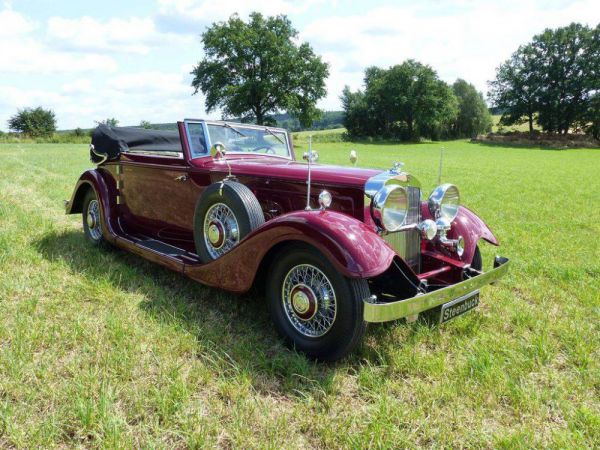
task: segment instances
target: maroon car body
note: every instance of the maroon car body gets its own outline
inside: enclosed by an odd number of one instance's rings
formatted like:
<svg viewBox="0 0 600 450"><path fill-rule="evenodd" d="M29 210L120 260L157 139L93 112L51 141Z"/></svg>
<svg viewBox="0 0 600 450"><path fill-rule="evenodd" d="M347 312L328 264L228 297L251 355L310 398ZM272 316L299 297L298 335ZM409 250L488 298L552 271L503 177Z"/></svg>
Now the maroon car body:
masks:
<svg viewBox="0 0 600 450"><path fill-rule="evenodd" d="M124 150L107 158L99 148L92 149L99 166L82 174L66 207L67 214L83 213L85 232L95 231L105 241L183 274L206 285L238 293L246 292L258 280L264 280L273 265L299 246L317 253L346 280L361 280L362 297L356 307L360 322L380 322L405 317L410 319L423 312L436 311L441 317L443 306L457 299L474 297L482 286L496 280L506 272L508 259L497 258L493 270L483 274L477 245L482 240L498 246L498 241L484 222L467 208L459 206L447 230L431 239L426 238L425 220L429 226L437 220L428 201L422 201L419 183L397 167L389 171L319 165L297 161L290 135L279 129L214 122L187 120L178 124L181 147L173 151ZM245 186L260 205L265 221L237 241L231 249L208 262L200 257L198 234L220 231L204 221L204 229L195 216L208 186L223 186L230 182ZM335 343L326 343L329 349L322 353L310 347L325 336L309 330L297 337L287 335L307 327L306 314L315 314L334 297L336 310L330 313L333 321L342 316L341 291L322 295L297 282L291 303L291 331L281 332L291 344L310 355L323 359L337 359L353 349L357 342L346 343L336 350ZM412 223L395 232L386 231L373 209L377 199L372 186L379 192L391 183L399 185L406 202L409 217L412 207ZM240 133L239 141L247 139L246 133L260 131L263 144L257 151L219 152L220 142L212 142L209 126L232 128L218 133ZM205 150L199 154L192 147L197 144L191 130L192 125L199 127ZM325 189L333 200L329 207L319 207L319 196ZM275 154L273 142L280 147L279 141L287 147L288 154ZM90 206L96 197L101 212L94 219ZM310 169L310 209L306 208L309 165ZM319 264L303 265L300 260L295 267L319 269ZM209 249L215 242L204 236ZM458 308L449 315L463 312Z"/></svg>

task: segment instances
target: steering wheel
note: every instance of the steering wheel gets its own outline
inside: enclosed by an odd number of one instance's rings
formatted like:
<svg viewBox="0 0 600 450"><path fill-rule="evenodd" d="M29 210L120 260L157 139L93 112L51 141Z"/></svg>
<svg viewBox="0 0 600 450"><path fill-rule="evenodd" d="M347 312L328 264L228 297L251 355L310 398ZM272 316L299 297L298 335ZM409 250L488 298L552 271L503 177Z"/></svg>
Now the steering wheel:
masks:
<svg viewBox="0 0 600 450"><path fill-rule="evenodd" d="M261 145L252 149L252 152L257 152L263 150L265 150L265 153L276 154L275 150L270 146L268 145Z"/></svg>

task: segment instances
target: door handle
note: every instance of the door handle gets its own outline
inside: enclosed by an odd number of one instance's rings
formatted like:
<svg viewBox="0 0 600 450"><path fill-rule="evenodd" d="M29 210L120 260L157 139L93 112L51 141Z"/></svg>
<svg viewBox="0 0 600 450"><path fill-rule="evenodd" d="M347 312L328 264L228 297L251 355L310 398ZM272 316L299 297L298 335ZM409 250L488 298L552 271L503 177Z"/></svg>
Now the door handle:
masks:
<svg viewBox="0 0 600 450"><path fill-rule="evenodd" d="M186 181L188 178L188 176L184 174L185 175L181 175L175 178L176 181Z"/></svg>

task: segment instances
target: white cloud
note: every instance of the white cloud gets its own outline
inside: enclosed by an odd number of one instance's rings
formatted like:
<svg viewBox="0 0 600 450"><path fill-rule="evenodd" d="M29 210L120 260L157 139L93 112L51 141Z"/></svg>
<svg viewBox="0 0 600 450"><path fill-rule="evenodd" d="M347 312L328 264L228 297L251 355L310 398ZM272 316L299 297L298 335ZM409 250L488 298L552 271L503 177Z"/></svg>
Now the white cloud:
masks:
<svg viewBox="0 0 600 450"><path fill-rule="evenodd" d="M31 32L36 28L36 24L18 13L9 8L0 11L0 38L15 37Z"/></svg>
<svg viewBox="0 0 600 450"><path fill-rule="evenodd" d="M160 28L170 32L197 35L204 31L204 27L214 22L225 20L235 13L239 14L242 18L246 18L252 11L258 11L265 15L294 14L301 14L307 12L326 0L307 0L303 1L283 0L228 0L224 1L204 0L158 0L159 12L156 18Z"/></svg>
<svg viewBox="0 0 600 450"><path fill-rule="evenodd" d="M170 14L174 13L206 20L218 20L223 17L227 17L236 12L243 16L255 11L270 15L282 14L301 13L305 12L316 5L323 2L323 0L306 0L301 2L288 0L255 0L251 2L244 0L229 0L218 2L211 0L158 0L159 7L159 11L164 14L168 13Z"/></svg>
<svg viewBox="0 0 600 450"><path fill-rule="evenodd" d="M458 77L466 79L485 93L487 89L487 81L494 77L496 67L521 45L545 28L564 26L573 21L594 25L600 21L600 9L596 0L580 0L567 4L557 4L550 8L543 2L469 2L453 3L443 2L410 4L406 6L389 6L374 8L364 14L333 17L322 17L310 23L301 30L301 39L309 42L330 64L330 77L328 81L328 96L319 106L329 109L340 108L339 96L344 85L348 84L354 89L361 87L364 68L373 65L387 67L412 58L432 66L445 81L452 82Z"/></svg>
<svg viewBox="0 0 600 450"><path fill-rule="evenodd" d="M181 43L184 38L170 34L159 33L156 29L154 22L151 18L141 18L133 17L124 19L118 18L112 18L106 21L100 21L88 16L70 19L59 17L52 17L48 20L47 33L48 38L56 45L69 50L104 52L148 54L152 47L168 44Z"/></svg>
<svg viewBox="0 0 600 450"><path fill-rule="evenodd" d="M23 15L10 9L0 10L0 38L2 42L0 49L0 71L4 73L28 73L37 74L82 72L91 71L111 71L116 69L116 63L110 56L93 54L77 55L49 47L32 32L37 28L37 24Z"/></svg>
<svg viewBox="0 0 600 450"><path fill-rule="evenodd" d="M59 90L18 88L13 86L0 86L0 128L4 128L9 117L19 108L42 105L55 111L59 129L71 129L79 126L84 128L93 126L95 120L100 120L110 117L116 117L122 125L137 125L142 119L156 123L177 121L189 116L202 116L203 103L201 95L191 96L192 90L187 80L188 75L183 66L181 71L169 73L157 72L143 72L120 74L101 81L94 82L87 78L76 78L63 84Z"/></svg>

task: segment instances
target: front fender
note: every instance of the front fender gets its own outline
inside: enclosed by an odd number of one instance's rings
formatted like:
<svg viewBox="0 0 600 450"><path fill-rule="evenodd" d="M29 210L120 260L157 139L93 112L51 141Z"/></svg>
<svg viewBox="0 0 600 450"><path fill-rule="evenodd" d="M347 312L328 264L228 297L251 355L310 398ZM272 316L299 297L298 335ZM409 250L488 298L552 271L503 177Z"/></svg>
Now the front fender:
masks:
<svg viewBox="0 0 600 450"><path fill-rule="evenodd" d="M384 272L390 265L395 253L376 232L359 220L339 212L315 210L316 211L297 211L280 216L269 221L249 235L229 252L213 262L202 265L185 265L185 274L204 283L233 291L242 292L250 288L262 260L273 247L287 241L297 241L304 242L318 249L334 266L342 275L353 278L367 278L376 276Z"/></svg>
<svg viewBox="0 0 600 450"><path fill-rule="evenodd" d="M460 206L458 212L457 216L451 224L451 229L447 232L447 237L451 239L457 239L460 235L465 239L465 249L463 254L461 260L468 264L472 262L476 247L479 240L482 239L493 245L498 246L499 242L490 229L481 218L464 206ZM427 205L427 202L423 202L421 209L422 219L433 219Z"/></svg>
<svg viewBox="0 0 600 450"><path fill-rule="evenodd" d="M448 238L455 239L462 235L465 241L465 249L462 258L465 262L471 263L479 240L482 239L493 245L498 246L499 242L485 222L472 211L465 207L461 206L457 216L453 222L451 230L448 234Z"/></svg>

